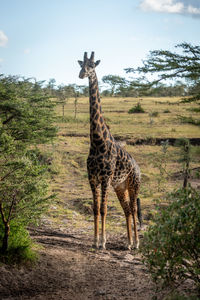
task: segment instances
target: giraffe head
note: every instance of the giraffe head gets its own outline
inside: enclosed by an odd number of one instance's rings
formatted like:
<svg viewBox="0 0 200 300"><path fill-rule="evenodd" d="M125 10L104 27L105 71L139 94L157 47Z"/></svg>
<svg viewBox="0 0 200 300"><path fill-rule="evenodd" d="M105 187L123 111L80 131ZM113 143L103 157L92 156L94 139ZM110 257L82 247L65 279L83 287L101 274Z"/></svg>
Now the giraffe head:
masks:
<svg viewBox="0 0 200 300"><path fill-rule="evenodd" d="M79 65L81 66L81 70L79 74L79 78L83 79L84 78L92 76L92 75L94 72L95 67L100 63L100 60L99 60L95 62L94 59L94 52L92 52L90 57L88 60L87 56L87 52L85 52L84 55L84 60L82 61L78 61Z"/></svg>

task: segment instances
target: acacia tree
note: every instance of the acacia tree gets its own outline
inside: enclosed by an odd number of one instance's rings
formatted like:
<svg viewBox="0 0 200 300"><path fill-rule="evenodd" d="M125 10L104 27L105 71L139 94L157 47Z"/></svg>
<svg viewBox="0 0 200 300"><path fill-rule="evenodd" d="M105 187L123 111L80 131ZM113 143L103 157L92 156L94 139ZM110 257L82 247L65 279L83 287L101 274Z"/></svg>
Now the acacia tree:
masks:
<svg viewBox="0 0 200 300"><path fill-rule="evenodd" d="M37 82L29 85L26 83L30 80L25 80L22 78L14 76L8 76L8 77L1 75L0 78L0 118L2 130L13 137L15 140L22 141L27 144L45 143L54 138L57 130L54 124L55 119L54 114L54 110L55 103L46 95L41 86L41 83Z"/></svg>
<svg viewBox="0 0 200 300"><path fill-rule="evenodd" d="M185 42L174 46L177 48L181 49L183 53L177 53L165 50L157 50L151 51L146 60L143 61L143 66L136 69L130 68L124 69L128 73L140 73L145 74L149 73L158 75L156 79L151 82L147 82L143 81L144 85L151 86L155 85L164 80L169 79L183 79L188 81L191 87L199 87L194 90L194 94L186 101L195 101L200 100L200 46L195 46Z"/></svg>
<svg viewBox="0 0 200 300"><path fill-rule="evenodd" d="M42 83L34 82L17 77L10 76L6 77L1 74L0 81L0 248L2 253L5 254L9 247L9 236L15 235L16 229L19 235L19 228L23 228L33 220L37 220L42 213L48 199L47 194L46 195L48 186L45 179L47 168L40 160L41 152L35 147L39 143L47 143L55 137L56 133L56 129L54 125L54 103L46 95L41 86Z"/></svg>
<svg viewBox="0 0 200 300"><path fill-rule="evenodd" d="M7 252L9 245L9 241L10 233L15 239L14 235L19 232L20 229L38 220L40 216L43 212L52 196L47 197L48 185L46 179L47 167L38 160L37 153L33 150L29 150L13 140L9 135L3 133L0 137L1 148L0 157L0 168L1 172L0 181L0 217L1 215L0 224L0 251L3 255Z"/></svg>
<svg viewBox="0 0 200 300"><path fill-rule="evenodd" d="M111 96L113 96L115 94L116 90L118 87L126 84L126 82L125 78L119 76L113 75L107 75L102 77L102 82L107 84L110 85L111 91Z"/></svg>

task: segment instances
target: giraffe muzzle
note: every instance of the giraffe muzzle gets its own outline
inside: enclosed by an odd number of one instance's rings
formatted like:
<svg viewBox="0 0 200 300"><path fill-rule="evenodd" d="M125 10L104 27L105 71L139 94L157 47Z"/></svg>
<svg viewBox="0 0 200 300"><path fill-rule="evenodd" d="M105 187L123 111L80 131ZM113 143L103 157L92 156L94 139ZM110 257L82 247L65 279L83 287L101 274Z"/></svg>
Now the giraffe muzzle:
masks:
<svg viewBox="0 0 200 300"><path fill-rule="evenodd" d="M84 79L86 76L85 72L84 72L81 70L79 74L79 78L82 79Z"/></svg>

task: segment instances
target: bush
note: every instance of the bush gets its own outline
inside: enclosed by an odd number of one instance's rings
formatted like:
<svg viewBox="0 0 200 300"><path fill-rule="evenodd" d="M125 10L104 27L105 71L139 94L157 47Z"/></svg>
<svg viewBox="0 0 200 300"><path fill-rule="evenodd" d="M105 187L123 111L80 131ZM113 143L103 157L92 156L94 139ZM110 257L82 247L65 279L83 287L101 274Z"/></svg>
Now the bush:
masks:
<svg viewBox="0 0 200 300"><path fill-rule="evenodd" d="M144 237L144 242L141 250L145 263L150 271L153 279L157 284L161 284L163 288L167 285L177 283L189 279L193 281L198 289L200 290L200 223L200 194L195 190L190 187L187 189L181 189L171 194L169 200L169 205L165 207L158 205L156 214L154 218L154 224L150 226Z"/></svg>
<svg viewBox="0 0 200 300"><path fill-rule="evenodd" d="M158 117L159 113L156 111L153 112L149 115L152 117Z"/></svg>
<svg viewBox="0 0 200 300"><path fill-rule="evenodd" d="M172 112L168 109L166 109L162 112L165 113L170 113Z"/></svg>
<svg viewBox="0 0 200 300"><path fill-rule="evenodd" d="M192 117L179 116L180 119L182 123L190 124L198 126L200 126L200 119L195 119Z"/></svg>
<svg viewBox="0 0 200 300"><path fill-rule="evenodd" d="M140 103L139 101L136 106L133 107L127 112L131 114L132 113L145 113L145 112Z"/></svg>
<svg viewBox="0 0 200 300"><path fill-rule="evenodd" d="M200 107L195 107L187 109L189 111L195 112L198 113L200 112Z"/></svg>
<svg viewBox="0 0 200 300"><path fill-rule="evenodd" d="M11 231L9 238L9 242L7 252L3 254L1 252L0 257L0 259L3 263L12 264L20 263L25 262L33 262L37 259L37 255L33 248L34 245L31 239L28 231L20 224L14 220L13 220L10 225ZM1 220L0 221L0 246L2 246L4 227Z"/></svg>
<svg viewBox="0 0 200 300"><path fill-rule="evenodd" d="M47 178L47 165L39 161L39 151L33 149L28 151L21 143L16 144L16 143L12 137L2 133L0 136L0 166L1 170L0 191L0 259L6 257L9 253L11 249L28 249L29 244L21 244L21 241L27 236L26 227L31 224L38 222L41 216L46 210L53 195L49 195Z"/></svg>

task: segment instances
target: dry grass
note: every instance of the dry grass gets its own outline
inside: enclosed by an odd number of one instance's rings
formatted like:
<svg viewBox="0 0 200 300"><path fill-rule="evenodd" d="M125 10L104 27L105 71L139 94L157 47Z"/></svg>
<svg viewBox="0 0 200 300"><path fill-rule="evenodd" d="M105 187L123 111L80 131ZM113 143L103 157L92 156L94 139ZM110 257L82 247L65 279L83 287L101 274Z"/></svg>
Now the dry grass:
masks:
<svg viewBox="0 0 200 300"><path fill-rule="evenodd" d="M122 135L125 137L141 138L150 137L173 137L177 138L182 137L199 137L199 127L182 123L178 116L182 115L187 117L192 116L198 116L198 111L197 113L189 111L188 108L191 108L191 104L180 104L180 99L176 97L174 98L146 98L142 99L134 98L102 98L102 107L106 121L109 125L113 134ZM62 122L62 106L58 107L57 112L60 117L60 121L59 125L62 133L80 133L85 134L89 132L89 104L87 98L78 98L78 107L77 120L74 120L74 100L70 99L66 105L65 110L65 117L68 122ZM142 114L128 114L129 109L136 105L139 100L146 113ZM151 117L152 112L158 112L158 117ZM170 111L167 114L166 111Z"/></svg>
<svg viewBox="0 0 200 300"><path fill-rule="evenodd" d="M78 105L77 120L74 119L74 100L70 99L65 107L65 115L63 119L62 114L62 107L58 106L56 112L58 116L59 135L54 145L48 147L47 151L53 156L51 185L52 189L57 195L57 201L50 207L48 219L45 220L60 227L66 227L69 223L75 226L86 228L92 235L93 227L92 222L93 218L92 213L92 206L91 193L87 178L86 161L89 148L89 104L87 98L79 98ZM113 135L120 135L126 140L127 138L168 137L173 137L177 138L184 137L190 138L199 137L199 127L187 124L182 124L177 115L190 116L191 112L187 110L192 104L179 104L179 98L146 98L142 99L130 98L125 99L121 98L102 98L102 106L105 118ZM167 192L182 184L179 178L175 179L171 177L172 174L182 169L182 165L177 161L180 155L178 148L170 146L165 157L161 146L146 145L136 146L126 145L125 147L130 154L137 160L142 172L142 183L140 197L142 200L142 206L147 222L150 217L156 199L163 199ZM108 209L108 220L107 225L111 230L120 231L124 231L125 221L120 205L112 189L109 194ZM128 110L132 107L136 105L139 100L146 113L144 114L128 114ZM192 167L199 166L199 147L193 147L193 154ZM79 134L85 136L73 137L66 136L69 134ZM151 117L152 112L158 112L157 117ZM161 175L161 168L164 167L166 172ZM197 113L192 112L193 116Z"/></svg>

